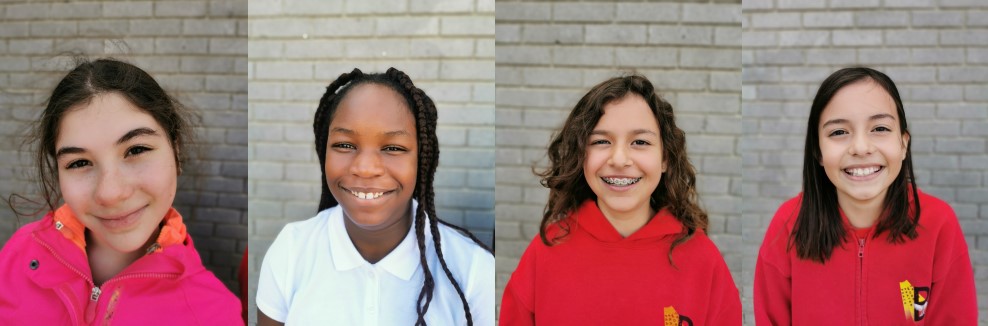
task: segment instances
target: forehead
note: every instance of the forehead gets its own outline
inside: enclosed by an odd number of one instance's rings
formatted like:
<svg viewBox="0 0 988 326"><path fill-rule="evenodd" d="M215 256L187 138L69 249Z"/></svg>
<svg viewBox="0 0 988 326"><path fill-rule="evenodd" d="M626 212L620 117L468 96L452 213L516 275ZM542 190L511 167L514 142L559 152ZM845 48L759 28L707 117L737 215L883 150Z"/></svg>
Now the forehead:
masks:
<svg viewBox="0 0 988 326"><path fill-rule="evenodd" d="M847 85L837 91L822 111L820 121L821 125L832 119L843 119L851 121L862 119L866 119L875 115L885 113L897 118L898 116L895 102L889 93L879 84L869 79Z"/></svg>
<svg viewBox="0 0 988 326"><path fill-rule="evenodd" d="M399 94L387 86L371 83L358 85L348 92L335 111L330 126L357 124L395 130L399 127L406 128L410 125L414 130L415 122L412 112L404 98Z"/></svg>
<svg viewBox="0 0 988 326"><path fill-rule="evenodd" d="M161 126L149 113L133 104L119 93L112 92L94 96L89 102L76 105L66 110L59 123L56 141L56 147L68 146L91 147L104 144L114 144L123 135L132 130L143 127L161 131Z"/></svg>
<svg viewBox="0 0 988 326"><path fill-rule="evenodd" d="M658 124L657 120L651 109L643 97L634 93L629 93L623 97L613 100L603 106L603 114L594 129L601 129L630 130L645 129L658 130Z"/></svg>

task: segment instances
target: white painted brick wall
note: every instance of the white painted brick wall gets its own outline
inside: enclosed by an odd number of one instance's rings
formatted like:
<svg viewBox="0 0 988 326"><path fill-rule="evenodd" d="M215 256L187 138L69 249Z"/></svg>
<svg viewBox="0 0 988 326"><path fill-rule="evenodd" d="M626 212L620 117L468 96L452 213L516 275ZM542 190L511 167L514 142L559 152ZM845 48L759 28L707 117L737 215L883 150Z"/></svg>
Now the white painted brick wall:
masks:
<svg viewBox="0 0 988 326"><path fill-rule="evenodd" d="M498 1L496 17L496 141L498 148L495 156L497 181L495 193L497 264L497 294L498 306L505 285L525 248L537 233L542 210L549 195L532 172L533 163L544 168L546 148L551 133L559 128L574 105L593 85L626 72L636 71L647 76L676 110L678 123L687 134L689 156L698 170L698 185L702 202L710 214L710 235L721 250L736 280L740 285L742 254L738 246L741 242L741 154L739 146L741 131L741 44L740 26L741 8L735 0L725 4L690 3L532 2Z"/></svg>
<svg viewBox="0 0 988 326"><path fill-rule="evenodd" d="M249 14L249 128L249 189L251 261L250 321L256 320L253 293L256 289L257 275L264 253L284 224L314 216L320 190L320 175L311 132L312 117L326 86L342 73L358 68L365 72L383 72L391 65L403 71L436 102L439 122L440 165L435 179L437 212L444 220L466 227L485 242L492 244L494 229L494 32L494 9L492 0L452 0L440 1L398 0L381 2L352 0L322 1L250 1Z"/></svg>
<svg viewBox="0 0 988 326"><path fill-rule="evenodd" d="M182 214L206 266L237 293L236 272L242 254L247 245L247 147L246 24L247 4L241 1L124 2L114 1L27 1L11 0L0 4L0 144L0 196L6 197L12 193L33 194L31 155L19 143L28 125L36 119L56 82L72 68L72 60L62 52L79 52L93 58L111 56L133 63L150 73L173 96L203 116L202 127L199 131L204 155L198 162L199 168L186 168L187 175L181 178L175 206ZM0 243L5 242L19 226L30 221L18 221L8 206L3 203L0 207ZM192 171L201 174L198 181L191 177Z"/></svg>
<svg viewBox="0 0 988 326"><path fill-rule="evenodd" d="M988 30L984 23L988 1L858 1L842 0L820 1L807 0L749 1L743 3L742 60L742 125L744 136L741 141L743 168L743 283L742 294L746 322L753 324L752 279L756 256L766 228L777 206L800 191L802 156L806 119L812 99L820 83L832 72L846 66L867 65L885 72L897 83L911 127L915 170L918 184L922 189L945 200L954 207L967 238L977 281L981 323L988 322L988 264L988 150L988 95L988 62L984 59L988 46Z"/></svg>

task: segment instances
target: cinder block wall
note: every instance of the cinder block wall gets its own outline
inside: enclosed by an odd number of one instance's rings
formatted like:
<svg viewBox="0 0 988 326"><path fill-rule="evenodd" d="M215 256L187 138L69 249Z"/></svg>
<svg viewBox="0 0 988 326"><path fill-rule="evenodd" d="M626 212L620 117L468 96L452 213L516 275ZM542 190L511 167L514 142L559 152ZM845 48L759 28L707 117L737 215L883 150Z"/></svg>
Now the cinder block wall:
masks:
<svg viewBox="0 0 988 326"><path fill-rule="evenodd" d="M437 1L401 0L383 2L354 0L340 1L251 1L249 9L249 152L250 162L249 191L251 260L250 321L255 321L254 295L259 268L266 250L285 223L314 217L317 208L321 177L313 143L312 124L313 115L326 86L340 75L356 67L365 72L382 72L393 66L403 71L436 102L439 122L440 162L435 181L437 212L440 218L467 228L488 244L493 243L494 195L494 5L492 0Z"/></svg>
<svg viewBox="0 0 988 326"><path fill-rule="evenodd" d="M246 179L247 175L246 62L246 3L241 1L176 1L162 2L140 1L14 1L0 4L0 150L0 196L35 193L30 151L20 146L29 123L36 120L56 83L73 67L73 56L64 53L77 52L91 58L111 56L135 64L148 72L172 95L202 116L202 128L198 129L203 155L187 169L179 181L179 190L174 205L182 215L205 265L238 294L236 271L246 245L247 205ZM4 202L0 207L0 243L5 242L18 227L36 219L18 219Z"/></svg>
<svg viewBox="0 0 988 326"><path fill-rule="evenodd" d="M981 324L988 321L988 240L988 98L988 2L950 0L930 1L880 1L744 0L743 5L742 59L743 171L743 247L744 252L743 295L746 321L753 323L752 282L757 252L773 214L780 204L800 192L803 146L809 107L819 85L830 73L845 66L866 65L883 71L895 81L902 96L912 135L912 147L917 183L922 190L947 201L955 210L966 236L977 282Z"/></svg>
<svg viewBox="0 0 988 326"><path fill-rule="evenodd" d="M498 1L496 16L496 144L496 201L497 291L498 308L503 290L523 251L537 233L548 192L532 172L533 164L544 169L546 148L552 133L560 128L573 106L594 85L608 78L634 72L644 74L674 107L678 125L686 132L688 155L698 171L698 186L702 203L710 215L709 233L723 254L738 285L741 279L741 155L739 145L741 133L740 85L740 7L737 0L721 4L702 3L554 2L526 2Z"/></svg>

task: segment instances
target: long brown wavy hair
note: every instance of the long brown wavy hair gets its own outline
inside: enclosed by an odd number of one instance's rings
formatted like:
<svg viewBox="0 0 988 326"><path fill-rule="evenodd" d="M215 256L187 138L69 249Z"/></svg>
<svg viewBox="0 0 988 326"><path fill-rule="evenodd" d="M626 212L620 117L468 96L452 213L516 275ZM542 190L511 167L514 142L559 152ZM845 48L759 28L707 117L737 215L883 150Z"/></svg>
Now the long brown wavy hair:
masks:
<svg viewBox="0 0 988 326"><path fill-rule="evenodd" d="M669 258L671 262L671 250L691 238L697 229L706 231L708 220L706 212L699 207L695 181L696 170L687 157L685 133L676 125L672 106L658 95L649 80L639 74L630 76L611 78L593 87L573 108L561 130L554 134L547 153L550 163L549 169L535 173L541 177L541 184L550 189L549 198L544 210L540 228L540 236L544 244L551 246L569 234L569 226L565 220L567 216L579 208L582 202L589 199L597 199L586 180L583 172L586 156L586 149L590 134L602 116L604 107L608 104L631 94L639 95L647 102L658 124L664 157L667 161L667 169L650 198L651 208L658 211L665 206L684 227L671 246ZM557 224L562 232L549 238L546 231L551 224Z"/></svg>

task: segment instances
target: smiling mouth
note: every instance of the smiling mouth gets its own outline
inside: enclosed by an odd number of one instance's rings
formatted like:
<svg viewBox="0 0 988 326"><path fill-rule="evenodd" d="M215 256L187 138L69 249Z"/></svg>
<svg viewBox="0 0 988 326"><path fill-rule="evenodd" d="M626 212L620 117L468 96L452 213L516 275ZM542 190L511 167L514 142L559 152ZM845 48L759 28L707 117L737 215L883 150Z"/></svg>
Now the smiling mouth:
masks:
<svg viewBox="0 0 988 326"><path fill-rule="evenodd" d="M362 192L353 190L340 186L340 188L355 197L362 200L371 200L376 199L388 194L395 192L397 190L379 191L376 192L372 191Z"/></svg>
<svg viewBox="0 0 988 326"><path fill-rule="evenodd" d="M638 182L642 179L641 177L635 178L618 178L600 177L607 184L617 186L627 186L632 185Z"/></svg>
<svg viewBox="0 0 988 326"><path fill-rule="evenodd" d="M873 167L855 168L848 168L841 170L846 174L853 177L862 177L872 175L884 170L884 166L871 166Z"/></svg>

